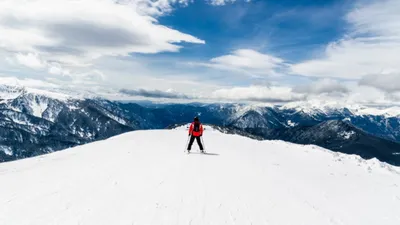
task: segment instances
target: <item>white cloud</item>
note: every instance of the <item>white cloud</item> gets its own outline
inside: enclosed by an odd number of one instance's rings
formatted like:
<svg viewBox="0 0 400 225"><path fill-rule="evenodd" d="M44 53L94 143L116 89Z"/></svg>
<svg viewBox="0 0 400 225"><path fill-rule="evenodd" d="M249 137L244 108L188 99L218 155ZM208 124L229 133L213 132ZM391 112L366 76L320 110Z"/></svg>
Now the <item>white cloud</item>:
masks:
<svg viewBox="0 0 400 225"><path fill-rule="evenodd" d="M0 77L0 85L6 85L20 87L39 88L59 88L60 86L56 84L49 82L44 81L35 79L18 79L14 77Z"/></svg>
<svg viewBox="0 0 400 225"><path fill-rule="evenodd" d="M160 16L173 11L173 6L178 4L181 5L186 6L191 2L194 0L117 0L115 1L119 4L129 5L134 7L142 13L147 14L145 15Z"/></svg>
<svg viewBox="0 0 400 225"><path fill-rule="evenodd" d="M351 91L342 95L333 95L329 93L297 93L292 87L278 86L256 86L232 87L214 86L206 83L201 85L197 82L193 82L189 80L183 81L167 79L159 79L145 77L138 79L138 85L129 86L123 91L113 86L99 86L94 83L91 83L92 79L77 82L65 81L64 84L49 78L47 82L33 79L18 79L11 77L0 77L0 84L21 86L62 93L67 93L79 96L100 96L116 100L143 99L168 99L169 102L190 102L194 101L207 102L243 102L280 103L300 101L300 104L318 102L328 104L334 103L343 106L358 104L365 105L392 105L399 102L400 96L399 92L389 94L372 87L364 86L359 86L355 83L349 83L343 84ZM158 85L146 86L149 82L150 79ZM169 89L176 86L176 90ZM87 90L87 86L92 87ZM101 74L100 77L95 79L101 79ZM195 89L198 87L202 89Z"/></svg>
<svg viewBox="0 0 400 225"><path fill-rule="evenodd" d="M400 73L388 73L390 74L378 75L368 75L362 78L359 82L360 85L362 85L374 87L383 91L390 93L396 92L400 92Z"/></svg>
<svg viewBox="0 0 400 225"><path fill-rule="evenodd" d="M231 101L244 101L267 102L287 102L300 100L304 99L304 95L295 93L293 93L292 89L288 87L283 87L273 86L269 87L265 86L250 86L248 87L241 87L225 88L214 91L211 95L211 98L215 99L219 99Z"/></svg>
<svg viewBox="0 0 400 225"><path fill-rule="evenodd" d="M47 0L1 0L0 5L0 35L0 44L0 76L6 76L15 75L20 78L26 77L47 80L64 85L78 86L88 89L103 85L107 87L121 88L134 85L137 89L144 88L151 90L160 87L162 91L168 88L181 89L201 94L206 93L215 85L211 83L200 87L196 80L199 76L191 71L171 70L165 69L149 60L131 53L142 53L149 54L163 52L178 52L182 46L182 42L198 44L205 44L204 40L163 25L158 22L158 17L167 15L178 7L186 6L195 0ZM104 61L118 60L123 58L128 60L123 64L113 65ZM193 79L182 80L183 76L187 77L193 75Z"/></svg>
<svg viewBox="0 0 400 225"><path fill-rule="evenodd" d="M34 69L42 69L46 67L45 63L39 58L38 54L30 53L26 54L17 53L19 54L16 54L15 58L18 63L24 66Z"/></svg>
<svg viewBox="0 0 400 225"><path fill-rule="evenodd" d="M258 86L256 85L244 87L218 88L206 97L208 98L222 101L226 101L237 102L235 101L254 102L279 103L300 101L313 102L337 103L343 106L356 104L367 105L392 105L400 99L400 94L399 92L388 94L375 88L366 86L360 86L356 83L352 82L340 83L334 80L323 79L312 83L310 85L299 88L299 86L293 88L285 86Z"/></svg>
<svg viewBox="0 0 400 225"><path fill-rule="evenodd" d="M242 68L257 69L271 69L276 68L279 64L283 63L283 60L269 55L263 54L253 50L247 49L240 49L233 52L232 54L218 57L210 60L212 63L229 66L233 66Z"/></svg>
<svg viewBox="0 0 400 225"><path fill-rule="evenodd" d="M171 90L164 91L158 90L149 90L141 89L137 90L127 89L122 89L119 91L122 95L123 94L130 96L138 96L150 98L155 98L178 99L192 99L195 97L190 97L184 94L178 93Z"/></svg>
<svg viewBox="0 0 400 225"><path fill-rule="evenodd" d="M219 6L226 5L228 3L232 3L236 1L237 0L209 0L209 3L212 5Z"/></svg>
<svg viewBox="0 0 400 225"><path fill-rule="evenodd" d="M24 83L35 86L45 86L46 80L73 89L107 90L112 93L111 87L118 91L122 88L137 90L142 96L164 94L162 90L175 89L178 96L188 96L200 99L239 101L284 102L306 99L326 98L341 101L372 103L387 103L399 100L397 76L400 68L397 58L400 47L399 15L395 13L400 4L392 0L385 0L382 4L362 6L348 14L347 19L352 28L349 33L341 40L331 43L326 49L322 58L293 65L293 72L310 76L327 77L362 78L358 85L349 86L330 79L323 79L309 85L297 87L268 86L228 87L220 85L244 84L252 81L239 76L229 76L229 81L220 75L226 71L242 73L252 76L280 75L288 68L288 64L281 58L249 49L239 49L228 54L213 58L206 62L193 64L219 69L215 74L205 77L199 72L184 68L166 69L150 60L136 56L126 57L129 53L141 53L176 52L182 47L180 43L185 42L200 44L205 43L201 39L159 24L157 18L173 11L176 5L187 5L193 1L189 0L62 0L55 1L46 0L1 0L0 5L0 35L0 46L0 55L7 63L0 62L1 76L19 73L31 78L39 78L45 80L43 84L32 79L25 79ZM330 95L336 92L344 95ZM154 92L142 90L161 90Z"/></svg>
<svg viewBox="0 0 400 225"><path fill-rule="evenodd" d="M352 104L356 103L361 104L376 104L389 105L394 103L392 98L387 95L383 92L377 89L371 87L354 85L356 86L351 88L351 93L349 93L349 95L342 99L339 98L338 100L344 102L350 103Z"/></svg>
<svg viewBox="0 0 400 225"><path fill-rule="evenodd" d="M236 2L236 0L206 0L210 3L209 4L216 6L222 6L227 4ZM246 2L250 2L252 0L243 0Z"/></svg>
<svg viewBox="0 0 400 225"><path fill-rule="evenodd" d="M195 63L195 65L205 66L225 70L237 71L255 75L274 75L278 74L277 70L285 66L284 60L280 58L270 55L261 53L254 50L248 49L239 49L234 51L230 54L212 58L209 62L205 63Z"/></svg>
<svg viewBox="0 0 400 225"><path fill-rule="evenodd" d="M205 41L159 24L155 18L148 15L138 14L138 4L145 1L131 1L125 4L117 3L113 0L78 0L74 1L64 0L37 0L33 1L15 0L2 0L0 4L0 33L5 34L0 36L0 48L10 52L35 53L48 60L57 59L67 63L106 56L125 55L132 53L155 53L167 51L175 52L182 48L177 44L184 42L203 44ZM159 9L166 8L161 3L166 1L157 1L151 4L159 3L155 8Z"/></svg>
<svg viewBox="0 0 400 225"><path fill-rule="evenodd" d="M53 63L49 65L48 66L48 72L53 75L58 75L67 76L71 75L70 71L66 69L63 69L61 65L57 63Z"/></svg>
<svg viewBox="0 0 400 225"><path fill-rule="evenodd" d="M48 73L52 75L72 76L71 72L67 69L64 69L59 63L55 62L48 62L41 59L38 54L34 53L30 53L24 54L20 53L16 53L14 57L12 58L7 57L6 60L10 65L15 66L18 64L23 66L29 69L31 69L43 72L47 70Z"/></svg>
<svg viewBox="0 0 400 225"><path fill-rule="evenodd" d="M310 94L346 94L350 92L349 88L345 85L336 80L328 79L320 79L320 80L305 85L301 85L297 86L293 89L294 92Z"/></svg>
<svg viewBox="0 0 400 225"><path fill-rule="evenodd" d="M292 66L292 73L317 77L332 77L352 79L358 79L364 76L372 74L380 74L385 75L387 70L400 72L400 63L398 63L398 52L400 52L400 12L400 1L396 0L375 0L371 1L361 1L347 14L346 19L349 25L349 32L340 40L330 43L322 54L318 58L296 64Z"/></svg>
<svg viewBox="0 0 400 225"><path fill-rule="evenodd" d="M55 82L76 84L83 83L88 88L94 87L95 83L104 85L105 81L112 76L118 76L119 70L124 68L117 68L118 70L111 70L97 69L101 66L97 64L102 58L114 58L125 57L133 53L142 53L177 52L182 47L180 43L185 42L197 44L205 44L203 40L159 24L156 18L172 11L174 5L187 5L191 0L56 0L36 0L32 1L20 0L1 0L0 5L0 65L3 76L9 76L8 72L15 74L19 77L34 77L45 80L51 79ZM126 77L132 82L133 77Z"/></svg>

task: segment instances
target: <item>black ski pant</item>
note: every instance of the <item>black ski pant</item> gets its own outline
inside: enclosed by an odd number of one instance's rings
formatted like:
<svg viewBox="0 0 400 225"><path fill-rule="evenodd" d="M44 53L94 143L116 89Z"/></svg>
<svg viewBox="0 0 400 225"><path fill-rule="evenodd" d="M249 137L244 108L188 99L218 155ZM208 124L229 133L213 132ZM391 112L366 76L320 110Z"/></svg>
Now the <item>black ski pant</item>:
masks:
<svg viewBox="0 0 400 225"><path fill-rule="evenodd" d="M200 148L200 150L203 150L203 145L202 145L200 136L195 136L191 135L190 138L189 144L188 145L188 149L186 149L190 151L194 141L196 139L197 142Z"/></svg>

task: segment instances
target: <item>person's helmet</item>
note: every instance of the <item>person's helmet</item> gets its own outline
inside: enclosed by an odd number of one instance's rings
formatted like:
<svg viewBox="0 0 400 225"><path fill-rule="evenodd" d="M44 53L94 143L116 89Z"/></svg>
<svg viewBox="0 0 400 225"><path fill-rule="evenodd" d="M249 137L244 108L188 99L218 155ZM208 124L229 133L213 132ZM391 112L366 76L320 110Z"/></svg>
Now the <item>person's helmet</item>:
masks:
<svg viewBox="0 0 400 225"><path fill-rule="evenodd" d="M199 119L197 115L195 118L194 116L194 121L197 121L195 122L199 121Z"/></svg>

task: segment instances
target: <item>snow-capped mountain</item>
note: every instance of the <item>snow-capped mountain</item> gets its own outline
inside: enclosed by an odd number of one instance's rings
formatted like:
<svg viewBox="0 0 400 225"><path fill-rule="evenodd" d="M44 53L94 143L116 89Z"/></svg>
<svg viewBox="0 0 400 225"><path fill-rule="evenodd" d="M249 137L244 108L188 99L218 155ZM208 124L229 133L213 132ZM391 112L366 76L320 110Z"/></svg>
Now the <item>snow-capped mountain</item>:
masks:
<svg viewBox="0 0 400 225"><path fill-rule="evenodd" d="M60 94L31 89L7 87L3 86L1 94L0 111L0 131L1 135L0 144L0 162L28 157L63 149L85 143L110 137L125 132L137 129L132 121L126 121L110 112L104 107L106 101L90 99L79 99Z"/></svg>
<svg viewBox="0 0 400 225"><path fill-rule="evenodd" d="M364 131L376 136L395 141L400 142L400 110L396 107L382 109L370 108L359 106L352 106L344 107L340 105L310 105L305 103L300 105L292 103L281 107L277 107L278 111L294 124L305 125L314 125L321 122L329 120L342 120L348 122Z"/></svg>
<svg viewBox="0 0 400 225"><path fill-rule="evenodd" d="M276 130L269 133L268 139L275 139L288 141L293 143L306 144L310 144L310 143L330 149L339 152L358 155L366 159L377 158L382 161L390 163L390 164L400 166L400 155L396 154L400 151L400 144L396 142L376 137L361 130L348 123L338 120L332 120L328 121L325 121L313 126L298 126L293 128Z"/></svg>
<svg viewBox="0 0 400 225"><path fill-rule="evenodd" d="M0 85L0 150L0 162L34 156L106 138L129 131L140 129L162 129L174 124L180 124L188 122L196 115L200 115L202 122L231 129L237 133L262 139L276 139L305 144L314 144L337 151L358 154L366 158L376 157L384 161L397 165L399 155L392 154L400 152L400 117L385 115L367 115L350 107L346 108L331 105L325 106L312 106L305 104L297 105L293 103L282 106L274 106L231 104L156 104L141 105L134 103L129 103L110 101L94 98L83 98L82 95L70 94L66 91L57 92L20 87ZM337 126L342 127L351 127L351 133L336 130ZM384 158L380 151L386 152Z"/></svg>
<svg viewBox="0 0 400 225"><path fill-rule="evenodd" d="M294 102L288 103L279 107L281 110L288 109L305 112L307 114L331 114L336 112L342 112L345 110L350 111L352 114L361 116L366 115L378 116L395 117L400 117L400 107L398 106L385 107L379 106L365 106L354 104L347 105L343 103L333 102L309 101L304 102L303 100L299 102Z"/></svg>
<svg viewBox="0 0 400 225"><path fill-rule="evenodd" d="M400 174L399 169L375 160L364 160L357 156L337 153L314 146L304 146L278 141L258 141L235 135L224 134L207 127L203 137L208 155L199 154L193 147L193 153L188 155L183 151L186 140L186 129L167 130L135 131L101 141L38 157L0 164L0 224L14 225L87 224L105 225L114 224L126 225L169 224L190 224L194 225L225 224L300 224L333 225L374 224L396 225L400 223L398 212L400 205Z"/></svg>
<svg viewBox="0 0 400 225"><path fill-rule="evenodd" d="M234 114L230 116L228 123L235 126L237 128L248 129L265 128L272 129L281 127L285 126L280 115L272 108L267 107L249 106L243 106L237 105L234 109Z"/></svg>

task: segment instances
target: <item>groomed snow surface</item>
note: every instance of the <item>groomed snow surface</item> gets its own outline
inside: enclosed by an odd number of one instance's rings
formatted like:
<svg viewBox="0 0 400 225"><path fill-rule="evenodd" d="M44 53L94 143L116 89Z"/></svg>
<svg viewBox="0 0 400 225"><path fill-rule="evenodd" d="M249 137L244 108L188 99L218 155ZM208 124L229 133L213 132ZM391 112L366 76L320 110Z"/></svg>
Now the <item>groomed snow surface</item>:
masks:
<svg viewBox="0 0 400 225"><path fill-rule="evenodd" d="M185 129L172 130L140 131L125 134L106 140L43 156L14 162L0 164L0 224L9 225L45 225L49 224L66 225L80 224L85 225L181 225L212 224L216 225L231 224L245 225L284 224L324 225L333 224L364 225L371 224L400 225L400 175L397 169L381 163L375 160L365 161L358 157L338 154L313 146L303 146L277 141L256 141L240 136L223 134L209 129L205 130L204 139L209 155L197 154L197 147L193 149L193 154L183 153L188 133Z"/></svg>

